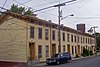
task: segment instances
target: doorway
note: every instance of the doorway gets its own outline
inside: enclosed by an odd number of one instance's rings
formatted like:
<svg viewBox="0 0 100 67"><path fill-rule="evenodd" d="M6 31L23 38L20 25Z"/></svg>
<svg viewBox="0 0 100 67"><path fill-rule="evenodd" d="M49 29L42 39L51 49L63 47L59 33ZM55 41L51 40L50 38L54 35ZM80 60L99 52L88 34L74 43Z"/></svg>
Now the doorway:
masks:
<svg viewBox="0 0 100 67"><path fill-rule="evenodd" d="M52 44L52 55L56 54L56 44Z"/></svg>
<svg viewBox="0 0 100 67"><path fill-rule="evenodd" d="M30 60L35 60L35 44L33 43L29 43L30 55Z"/></svg>
<svg viewBox="0 0 100 67"><path fill-rule="evenodd" d="M80 45L78 45L78 55L80 55Z"/></svg>
<svg viewBox="0 0 100 67"><path fill-rule="evenodd" d="M67 50L70 54L70 45L67 45Z"/></svg>

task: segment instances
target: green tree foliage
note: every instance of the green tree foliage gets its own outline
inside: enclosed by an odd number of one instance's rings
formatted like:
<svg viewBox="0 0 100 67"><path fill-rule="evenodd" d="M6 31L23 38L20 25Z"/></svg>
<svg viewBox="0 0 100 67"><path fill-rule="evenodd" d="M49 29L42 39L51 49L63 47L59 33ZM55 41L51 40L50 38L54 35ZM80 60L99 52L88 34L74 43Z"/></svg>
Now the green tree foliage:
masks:
<svg viewBox="0 0 100 67"><path fill-rule="evenodd" d="M32 12L29 8L25 13L24 11L24 15L32 15Z"/></svg>
<svg viewBox="0 0 100 67"><path fill-rule="evenodd" d="M97 47L100 48L100 33L96 33L96 35Z"/></svg>
<svg viewBox="0 0 100 67"><path fill-rule="evenodd" d="M12 12L18 12L18 5L15 5L13 4L10 9Z"/></svg>
<svg viewBox="0 0 100 67"><path fill-rule="evenodd" d="M85 57L86 56L93 55L93 52L90 50L83 48L83 53L81 55Z"/></svg>
<svg viewBox="0 0 100 67"><path fill-rule="evenodd" d="M14 12L25 15L32 15L32 11L30 9L26 10L25 11L25 7L20 6L13 4L12 5L10 9L13 13Z"/></svg>
<svg viewBox="0 0 100 67"><path fill-rule="evenodd" d="M18 8L18 12L19 14L23 14L24 10L25 12L25 7L21 7L23 6L19 7Z"/></svg>

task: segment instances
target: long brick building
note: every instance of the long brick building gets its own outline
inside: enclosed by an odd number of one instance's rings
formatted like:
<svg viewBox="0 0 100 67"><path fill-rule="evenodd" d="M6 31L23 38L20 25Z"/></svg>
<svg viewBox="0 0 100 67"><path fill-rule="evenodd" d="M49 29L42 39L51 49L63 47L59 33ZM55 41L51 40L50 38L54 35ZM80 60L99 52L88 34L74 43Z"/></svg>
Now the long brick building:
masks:
<svg viewBox="0 0 100 67"><path fill-rule="evenodd" d="M1 15L0 16L0 62L1 64L6 63L9 65L10 64L11 66L19 64L28 63L29 61L33 61L38 60L41 62L47 60L45 59L56 53L58 53L58 25L49 21L47 21L40 19L35 16L26 16L15 13L9 12L5 12ZM78 31L74 29L65 26L61 26L61 52L70 52L72 57L75 57L77 55L81 55L82 51L83 53L83 48L86 48L93 51L94 54L95 52L95 37L92 35L88 34L84 32Z"/></svg>

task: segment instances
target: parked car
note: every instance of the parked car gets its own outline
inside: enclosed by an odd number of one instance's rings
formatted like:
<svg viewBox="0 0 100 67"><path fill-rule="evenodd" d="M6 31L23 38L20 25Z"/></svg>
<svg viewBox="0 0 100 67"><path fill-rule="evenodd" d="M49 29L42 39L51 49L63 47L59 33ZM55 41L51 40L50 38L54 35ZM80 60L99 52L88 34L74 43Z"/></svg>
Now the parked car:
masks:
<svg viewBox="0 0 100 67"><path fill-rule="evenodd" d="M71 58L71 56L69 52L62 52L64 53L60 53L54 54L51 58L47 58L46 61L47 66L48 65L53 64L58 64L63 63L70 62Z"/></svg>

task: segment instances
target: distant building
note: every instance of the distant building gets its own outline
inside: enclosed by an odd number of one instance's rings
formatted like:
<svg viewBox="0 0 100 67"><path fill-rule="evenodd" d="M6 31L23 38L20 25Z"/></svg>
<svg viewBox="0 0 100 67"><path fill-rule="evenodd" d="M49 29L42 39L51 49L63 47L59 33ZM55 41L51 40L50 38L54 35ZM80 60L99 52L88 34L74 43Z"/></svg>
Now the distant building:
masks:
<svg viewBox="0 0 100 67"><path fill-rule="evenodd" d="M3 65L8 65L7 64L12 67L17 64L20 65L24 63L28 63L30 61L35 61L39 60L41 62L46 60L46 58L51 57L52 54L58 53L58 25L49 21L42 20L34 16L23 16L19 14L10 12L6 12L0 16L0 17L0 66L4 67L1 64L5 63L7 63ZM95 37L92 35L88 34L84 32L78 31L76 30L62 25L61 28L61 52L70 52L72 57L75 57L77 55L81 55L82 51L83 53L83 48L86 48L93 51L94 54L95 45L94 40L95 42ZM4 66L6 67L8 66Z"/></svg>
<svg viewBox="0 0 100 67"><path fill-rule="evenodd" d="M83 32L85 32L85 24L77 24L77 30Z"/></svg>

